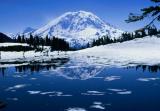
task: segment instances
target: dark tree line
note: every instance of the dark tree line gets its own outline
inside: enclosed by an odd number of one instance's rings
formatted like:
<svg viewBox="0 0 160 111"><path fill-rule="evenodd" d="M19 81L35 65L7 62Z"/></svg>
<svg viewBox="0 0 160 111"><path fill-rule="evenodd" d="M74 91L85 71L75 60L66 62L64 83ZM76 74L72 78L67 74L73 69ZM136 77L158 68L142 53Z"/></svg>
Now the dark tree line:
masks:
<svg viewBox="0 0 160 111"><path fill-rule="evenodd" d="M14 42L11 38L4 34L0 32L0 43L9 42Z"/></svg>
<svg viewBox="0 0 160 111"><path fill-rule="evenodd" d="M155 35L160 34L160 30L159 30L154 26L150 27L152 26L148 27L148 28L144 30L145 29L137 30L136 31L132 33L126 32L122 34L120 38L116 39L112 39L107 36L105 36L101 38L94 40L93 41L91 45L91 47L95 46L104 45L112 43L122 42L135 39L136 38L142 38L146 36L151 36Z"/></svg>
<svg viewBox="0 0 160 111"><path fill-rule="evenodd" d="M96 40L93 40L93 41L91 46L93 47L94 46L104 45L109 44L114 42L115 41L111 39L107 36L103 36L103 37Z"/></svg>
<svg viewBox="0 0 160 111"><path fill-rule="evenodd" d="M15 41L19 43L26 43L30 45L30 46L35 48L36 49L40 49L40 45L42 50L43 50L44 46L51 46L52 51L55 50L61 50L65 51L70 50L69 43L67 42L63 39L54 37L53 35L53 37L49 37L47 36L44 38L43 38L39 36L33 36L31 33L29 37L25 37L24 35L18 35L18 36Z"/></svg>
<svg viewBox="0 0 160 111"><path fill-rule="evenodd" d="M17 52L21 51L25 51L23 52L28 51L34 50L35 49L29 46L25 46L17 45L15 46L8 46L2 47L4 46L0 47L0 51L19 51ZM1 56L1 53L0 55ZM1 58L2 57L0 57L0 58Z"/></svg>

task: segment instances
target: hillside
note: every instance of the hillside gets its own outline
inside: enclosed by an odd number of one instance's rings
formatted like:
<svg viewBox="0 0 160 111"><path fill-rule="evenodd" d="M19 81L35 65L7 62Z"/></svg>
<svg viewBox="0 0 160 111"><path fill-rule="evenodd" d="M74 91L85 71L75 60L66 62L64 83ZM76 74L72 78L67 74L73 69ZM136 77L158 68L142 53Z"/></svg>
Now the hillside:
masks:
<svg viewBox="0 0 160 111"><path fill-rule="evenodd" d="M13 42L13 40L11 38L4 34L0 32L0 43L9 42Z"/></svg>
<svg viewBox="0 0 160 111"><path fill-rule="evenodd" d="M141 64L147 64L149 65L160 64L160 38L158 38L155 36L149 37L151 36L147 36L147 37L136 39L129 41L121 43L117 43L101 46L99 46L82 50L76 52L75 54L75 58L79 60L76 61L84 61L89 64L103 65L116 66L123 66Z"/></svg>
<svg viewBox="0 0 160 111"><path fill-rule="evenodd" d="M90 43L95 39L101 38L102 36L106 36L106 35L111 38L116 38L120 37L123 32L123 31L116 28L108 23L107 23L94 14L90 12L83 11L80 11L76 12L67 12L60 16L54 19L46 25L41 27L36 30L31 28L26 28L28 29L23 32L27 37L31 32L33 35L37 35L41 37L45 37L47 36L51 37L55 36L56 37L65 39L66 41L70 43L70 46L76 48L83 47L87 45L87 43ZM27 33L24 33L25 32Z"/></svg>

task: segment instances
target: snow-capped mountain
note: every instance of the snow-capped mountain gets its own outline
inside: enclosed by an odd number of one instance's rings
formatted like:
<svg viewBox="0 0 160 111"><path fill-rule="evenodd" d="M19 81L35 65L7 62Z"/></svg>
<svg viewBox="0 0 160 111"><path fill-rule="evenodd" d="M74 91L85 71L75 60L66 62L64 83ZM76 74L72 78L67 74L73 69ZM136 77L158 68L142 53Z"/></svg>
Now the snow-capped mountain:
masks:
<svg viewBox="0 0 160 111"><path fill-rule="evenodd" d="M24 29L23 34L27 34L32 33L37 30L31 27L28 27Z"/></svg>
<svg viewBox="0 0 160 111"><path fill-rule="evenodd" d="M92 13L90 12L83 11L79 11L77 12L68 12L57 18L52 21L46 25L36 30L31 34L36 35L38 35L42 37L46 37L47 35L50 37L54 36L57 37L62 38L69 42L71 47L79 47L84 46L88 43L92 42L93 40L103 36L106 35L107 35L111 38L117 38L124 32L108 24Z"/></svg>

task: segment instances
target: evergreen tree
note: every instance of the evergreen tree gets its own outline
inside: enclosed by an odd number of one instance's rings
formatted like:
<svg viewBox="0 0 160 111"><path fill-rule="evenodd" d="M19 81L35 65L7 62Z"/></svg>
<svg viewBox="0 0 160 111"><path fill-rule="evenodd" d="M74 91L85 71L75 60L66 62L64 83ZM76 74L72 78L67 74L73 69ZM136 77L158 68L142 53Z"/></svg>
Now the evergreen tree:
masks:
<svg viewBox="0 0 160 111"><path fill-rule="evenodd" d="M51 45L51 41L49 37L48 38L48 34L45 38L45 44L46 46L50 46Z"/></svg>
<svg viewBox="0 0 160 111"><path fill-rule="evenodd" d="M152 17L153 18L152 21L149 21L151 22L144 27L147 28L151 25L156 21L160 21L160 0L152 0L150 1L155 3L155 6L151 6L146 8L141 9L142 14L141 12L141 14L136 14L130 13L130 14L127 20L125 21L128 23L132 22L136 22L142 20L147 17Z"/></svg>
<svg viewBox="0 0 160 111"><path fill-rule="evenodd" d="M18 35L17 40L18 43L21 43L22 42L21 37L22 36Z"/></svg>
<svg viewBox="0 0 160 111"><path fill-rule="evenodd" d="M29 45L32 46L34 42L34 38L32 34L30 34L29 41Z"/></svg>
<svg viewBox="0 0 160 111"><path fill-rule="evenodd" d="M58 38L54 37L53 36L51 43L51 48L52 50L61 51L66 51L70 49L69 47L69 43L67 42L63 39Z"/></svg>
<svg viewBox="0 0 160 111"><path fill-rule="evenodd" d="M157 35L158 33L158 31L156 27L149 27L148 30L148 35L152 36L153 35Z"/></svg>
<svg viewBox="0 0 160 111"><path fill-rule="evenodd" d="M21 36L21 41L22 43L26 43L26 41L24 35Z"/></svg>

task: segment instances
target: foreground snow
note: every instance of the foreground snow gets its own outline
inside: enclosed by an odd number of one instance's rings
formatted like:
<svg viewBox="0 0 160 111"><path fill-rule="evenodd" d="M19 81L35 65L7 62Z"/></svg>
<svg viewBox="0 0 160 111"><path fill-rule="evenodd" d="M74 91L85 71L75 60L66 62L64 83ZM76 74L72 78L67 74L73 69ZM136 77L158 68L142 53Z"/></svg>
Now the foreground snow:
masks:
<svg viewBox="0 0 160 111"><path fill-rule="evenodd" d="M82 50L77 51L73 52L60 52L58 55L58 52L49 52L47 57L45 53L46 52L39 52L29 51L24 53L22 52L1 52L1 58L0 62L3 61L9 62L10 61L47 61L54 58L60 58L69 57L70 59L70 64L73 66L80 66L78 67L89 65L103 66L120 67L133 66L138 64L145 65L155 65L160 64L160 38L154 37L155 36L151 37L147 37L121 43L117 43L101 46L99 46ZM6 65L0 65L2 67ZM24 57L25 54L25 59Z"/></svg>
<svg viewBox="0 0 160 111"><path fill-rule="evenodd" d="M78 51L74 54L76 60L77 59L79 61L84 61L88 63L89 64L95 65L99 65L118 66L124 66L142 64L151 65L160 64L160 38L154 37L148 37L137 39L134 40L121 43L109 44L110 45L99 46L91 48Z"/></svg>
<svg viewBox="0 0 160 111"><path fill-rule="evenodd" d="M22 43L0 43L0 47L13 46L30 46L28 44Z"/></svg>

